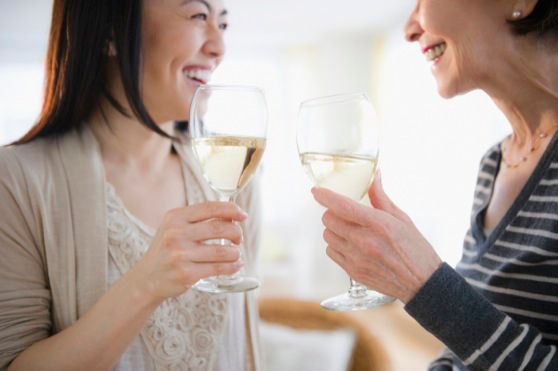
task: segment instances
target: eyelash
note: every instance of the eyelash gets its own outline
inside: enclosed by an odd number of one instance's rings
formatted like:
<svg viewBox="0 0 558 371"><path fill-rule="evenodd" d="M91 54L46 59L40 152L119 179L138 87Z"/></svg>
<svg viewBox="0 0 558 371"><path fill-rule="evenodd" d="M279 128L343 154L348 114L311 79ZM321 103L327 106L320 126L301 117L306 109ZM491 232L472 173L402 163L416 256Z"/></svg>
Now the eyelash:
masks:
<svg viewBox="0 0 558 371"><path fill-rule="evenodd" d="M194 15L190 18L195 19L200 19L204 21L207 20L208 16L207 14L203 13L199 13Z"/></svg>
<svg viewBox="0 0 558 371"><path fill-rule="evenodd" d="M200 14L196 14L191 17L193 19L199 19L205 21L207 20L208 16L207 14L203 13L198 13ZM223 30L223 31L227 30L228 26L228 23L223 23L219 25L219 29Z"/></svg>

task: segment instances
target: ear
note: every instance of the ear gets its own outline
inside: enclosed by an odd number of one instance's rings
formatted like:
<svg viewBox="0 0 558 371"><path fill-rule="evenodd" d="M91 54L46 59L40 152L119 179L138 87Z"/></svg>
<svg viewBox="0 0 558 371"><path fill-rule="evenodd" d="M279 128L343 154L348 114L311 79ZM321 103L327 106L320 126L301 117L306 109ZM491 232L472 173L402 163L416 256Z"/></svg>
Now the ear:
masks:
<svg viewBox="0 0 558 371"><path fill-rule="evenodd" d="M517 0L513 2L512 9L510 13L510 20L517 20L525 18L529 16L533 11L539 0Z"/></svg>
<svg viewBox="0 0 558 371"><path fill-rule="evenodd" d="M524 11L525 17L529 16L533 11L537 4L538 4L539 0L523 0L524 5L525 9Z"/></svg>

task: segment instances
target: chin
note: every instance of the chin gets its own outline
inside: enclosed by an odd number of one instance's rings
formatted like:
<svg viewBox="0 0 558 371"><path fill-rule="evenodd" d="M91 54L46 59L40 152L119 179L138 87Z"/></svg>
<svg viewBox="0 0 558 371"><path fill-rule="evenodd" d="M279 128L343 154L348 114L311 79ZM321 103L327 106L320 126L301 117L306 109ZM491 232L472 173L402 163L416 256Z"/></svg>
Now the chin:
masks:
<svg viewBox="0 0 558 371"><path fill-rule="evenodd" d="M181 114L175 115L174 121L189 121L189 109L188 111L182 112L179 113Z"/></svg>
<svg viewBox="0 0 558 371"><path fill-rule="evenodd" d="M172 120L175 121L188 121L189 119L190 109L190 105L191 99L189 100L179 100L173 107L169 107L169 114L172 115ZM179 103L184 103L185 101L185 104L181 104Z"/></svg>
<svg viewBox="0 0 558 371"><path fill-rule="evenodd" d="M444 83L438 81L437 85L438 89L438 93L442 98L446 99L450 99L462 94L466 93L465 92L460 90L455 84L448 83L444 84Z"/></svg>
<svg viewBox="0 0 558 371"><path fill-rule="evenodd" d="M456 72L452 74L440 75L436 76L436 81L438 93L442 98L446 99L450 99L465 94L478 88L478 84L476 84L474 80L468 77L469 76L462 73Z"/></svg>
<svg viewBox="0 0 558 371"><path fill-rule="evenodd" d="M444 89L442 89L438 88L438 92L439 96L445 99L450 99L456 96L457 94L449 92L448 90Z"/></svg>

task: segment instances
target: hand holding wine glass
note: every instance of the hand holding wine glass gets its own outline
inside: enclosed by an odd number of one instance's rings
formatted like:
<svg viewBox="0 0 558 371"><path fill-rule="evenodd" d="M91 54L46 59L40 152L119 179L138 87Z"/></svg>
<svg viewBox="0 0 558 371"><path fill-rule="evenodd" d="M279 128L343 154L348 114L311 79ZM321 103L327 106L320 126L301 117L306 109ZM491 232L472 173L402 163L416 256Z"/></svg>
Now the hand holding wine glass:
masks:
<svg viewBox="0 0 558 371"><path fill-rule="evenodd" d="M198 88L193 99L190 112L191 136L191 144L203 174L209 185L218 193L221 201L234 202L234 198L246 185L255 172L262 157L266 143L267 121L267 109L264 95L260 89L254 87L236 86L202 85ZM201 291L214 293L247 291L259 287L259 281L253 277L246 277L241 270L233 275L212 277L201 280L193 287ZM229 241L221 240L220 244L227 245ZM242 243L239 247L242 255Z"/></svg>
<svg viewBox="0 0 558 371"><path fill-rule="evenodd" d="M361 200L371 185L378 165L379 147L379 123L372 105L364 94L346 94L309 100L302 103L299 112L297 134L297 143L301 163L309 176L317 186L326 188L357 201ZM393 302L393 298L368 289L350 278L350 287L348 292L322 302L321 306L326 309L343 311L367 309Z"/></svg>

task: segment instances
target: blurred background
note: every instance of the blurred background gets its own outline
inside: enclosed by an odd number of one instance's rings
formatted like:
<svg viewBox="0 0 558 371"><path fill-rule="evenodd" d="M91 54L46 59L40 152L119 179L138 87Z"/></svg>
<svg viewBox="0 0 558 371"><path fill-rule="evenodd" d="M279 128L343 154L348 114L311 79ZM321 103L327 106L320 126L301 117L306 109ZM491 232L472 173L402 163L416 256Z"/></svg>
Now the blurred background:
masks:
<svg viewBox="0 0 558 371"><path fill-rule="evenodd" d="M311 185L299 164L295 139L297 110L301 100L331 94L362 91L369 95L382 121L381 156L380 164L384 187L395 203L408 213L445 261L453 265L459 260L463 236L467 230L478 162L485 150L509 132L504 119L486 95L477 91L448 101L439 97L430 69L418 46L404 42L402 26L415 5L415 0L382 1L354 0L344 2L329 0L229 0L226 4L230 14L226 58L211 82L258 85L264 89L270 109L269 137L262 170L264 218L260 269L263 281L262 296L286 296L316 301L346 290L348 283L347 275L327 259L322 239L321 210L310 196ZM43 66L46 50L52 2L47 0L0 0L0 145L15 140L34 123L40 110L44 75ZM405 317L400 304L394 304L392 309L380 309L363 318L374 332L386 341L395 369L423 369L428 358L439 346ZM414 353L408 340L417 337L415 344L429 346L422 354ZM400 337L394 335L392 319L409 326L400 328ZM410 359L414 367L403 366Z"/></svg>

